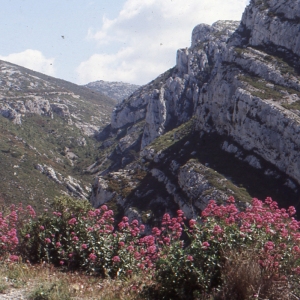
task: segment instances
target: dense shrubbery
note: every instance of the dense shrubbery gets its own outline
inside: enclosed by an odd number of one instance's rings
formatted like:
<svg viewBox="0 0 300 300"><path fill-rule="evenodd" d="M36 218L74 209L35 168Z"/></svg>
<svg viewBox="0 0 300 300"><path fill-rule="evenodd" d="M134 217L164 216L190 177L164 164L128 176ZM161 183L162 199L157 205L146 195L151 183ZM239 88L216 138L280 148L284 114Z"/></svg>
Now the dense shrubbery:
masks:
<svg viewBox="0 0 300 300"><path fill-rule="evenodd" d="M70 270L78 269L85 270L90 273L113 278L122 276L129 277L135 274L151 277L152 285L137 289L139 296L151 299L212 299L276 299L287 299L292 295L300 297L299 281L300 267L300 224L293 216L296 212L293 206L287 210L278 208L277 203L268 198L263 202L255 198L245 211L239 211L231 196L225 205L218 205L212 199L198 220L185 220L182 210L177 211L177 217L172 218L169 214L165 214L160 228L154 227L150 236L144 233L145 227L136 220L129 221L125 216L116 227L113 212L104 205L98 209L93 209L88 202L81 202L67 198L55 199L52 213L46 212L37 218L31 206L25 208L12 206L8 214L0 214L0 257L15 261L20 258L34 262L47 262ZM186 233L183 241L182 232Z"/></svg>

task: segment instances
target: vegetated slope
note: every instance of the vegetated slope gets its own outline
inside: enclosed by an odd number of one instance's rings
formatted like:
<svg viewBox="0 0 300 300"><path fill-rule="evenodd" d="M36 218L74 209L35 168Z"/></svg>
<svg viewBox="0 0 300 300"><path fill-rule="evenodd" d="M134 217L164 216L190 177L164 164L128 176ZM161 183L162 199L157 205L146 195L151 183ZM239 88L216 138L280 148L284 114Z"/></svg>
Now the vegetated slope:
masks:
<svg viewBox="0 0 300 300"><path fill-rule="evenodd" d="M53 197L62 193L68 193L83 198L88 197L92 178L84 173L84 169L94 161L98 155L96 134L109 123L111 113L115 104L114 100L100 93L95 92L83 87L30 70L4 61L0 61L0 197L2 204L23 202L32 204L35 208L40 208L45 201L51 201Z"/></svg>
<svg viewBox="0 0 300 300"><path fill-rule="evenodd" d="M100 92L120 102L135 92L140 86L132 84L121 82L111 82L100 80L99 81L91 82L84 86L88 88L95 91Z"/></svg>
<svg viewBox="0 0 300 300"><path fill-rule="evenodd" d="M181 208L189 218L198 214L212 197L221 202L229 195L234 195L243 203L253 196L263 198L270 195L283 206L291 204L298 206L299 201L300 165L299 149L300 113L300 94L299 51L300 35L295 26L300 14L300 9L293 0L276 2L252 0L245 11L241 22L229 21L219 21L212 25L200 24L193 29L191 47L178 50L176 66L141 88L114 109L110 125L105 128L99 136L102 141L102 149L105 159L98 160L87 171L99 174L94 183L91 201L95 207L107 202L116 205L132 218L155 220L161 213Z"/></svg>

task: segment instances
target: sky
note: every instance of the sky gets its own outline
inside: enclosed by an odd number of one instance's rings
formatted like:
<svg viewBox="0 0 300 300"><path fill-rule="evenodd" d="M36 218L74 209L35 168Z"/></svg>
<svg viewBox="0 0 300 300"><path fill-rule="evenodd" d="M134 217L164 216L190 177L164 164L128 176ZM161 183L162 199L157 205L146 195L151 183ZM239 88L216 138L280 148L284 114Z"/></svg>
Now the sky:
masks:
<svg viewBox="0 0 300 300"><path fill-rule="evenodd" d="M79 84L86 84L90 82L99 80L112 81L121 81L140 85L148 83L162 73L175 65L177 49L189 47L191 42L191 33L194 27L201 23L211 24L218 20L240 20L243 12L250 0L101 0L1 0L0 18L0 59L20 65L39 72Z"/></svg>

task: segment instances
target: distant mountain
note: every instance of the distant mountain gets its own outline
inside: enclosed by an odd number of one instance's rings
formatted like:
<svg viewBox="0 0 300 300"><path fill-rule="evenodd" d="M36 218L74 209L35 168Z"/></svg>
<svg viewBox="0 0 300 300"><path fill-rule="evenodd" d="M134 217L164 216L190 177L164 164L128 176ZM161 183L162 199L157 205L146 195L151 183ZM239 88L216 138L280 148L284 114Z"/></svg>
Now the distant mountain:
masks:
<svg viewBox="0 0 300 300"><path fill-rule="evenodd" d="M121 82L109 82L101 80L93 82L92 82L85 85L86 87L98 92L100 92L120 102L135 92L140 86L132 84Z"/></svg>
<svg viewBox="0 0 300 300"><path fill-rule="evenodd" d="M70 194L82 198L88 198L90 191L91 176L85 174L84 169L96 160L98 156L98 143L95 137L110 121L110 116L116 101L98 92L24 68L4 61L0 61L0 204L16 203L20 202L29 203L35 207L40 208L41 204L60 194Z"/></svg>

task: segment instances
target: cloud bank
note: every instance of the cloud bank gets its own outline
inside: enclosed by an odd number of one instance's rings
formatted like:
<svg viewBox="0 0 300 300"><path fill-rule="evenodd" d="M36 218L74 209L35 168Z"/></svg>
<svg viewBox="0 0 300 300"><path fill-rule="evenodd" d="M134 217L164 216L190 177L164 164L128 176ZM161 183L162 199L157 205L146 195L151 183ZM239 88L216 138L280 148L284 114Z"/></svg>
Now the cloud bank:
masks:
<svg viewBox="0 0 300 300"><path fill-rule="evenodd" d="M122 81L140 84L145 84L161 73L175 65L176 49L190 46L190 38L192 30L199 23L211 24L218 20L241 20L242 13L249 0L230 0L226 1L220 0L142 0L127 0L118 15L115 19L103 18L101 30L90 28L86 38L97 43L99 51L80 64L76 70L81 84L97 80Z"/></svg>
<svg viewBox="0 0 300 300"><path fill-rule="evenodd" d="M54 62L55 58L46 58L40 51L31 49L30 49L25 50L25 51L17 53L13 53L6 56L0 56L0 59L9 62L19 65L38 72L52 76L56 75L55 74Z"/></svg>

